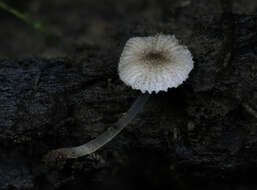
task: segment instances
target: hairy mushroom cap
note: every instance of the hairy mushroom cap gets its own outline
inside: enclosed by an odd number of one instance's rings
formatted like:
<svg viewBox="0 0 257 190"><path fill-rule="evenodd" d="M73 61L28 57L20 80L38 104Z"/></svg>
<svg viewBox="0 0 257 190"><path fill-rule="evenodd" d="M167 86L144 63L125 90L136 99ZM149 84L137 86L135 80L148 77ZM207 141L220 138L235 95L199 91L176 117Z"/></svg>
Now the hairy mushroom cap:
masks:
<svg viewBox="0 0 257 190"><path fill-rule="evenodd" d="M160 91L166 91L170 88L175 87L175 88L181 84L188 78L188 75L193 68L193 63L192 56L189 50L184 46L180 45L178 41L174 35L170 35L156 34L158 35L147 37L134 37L128 40L125 46L121 55L119 64L118 68L118 72L121 80L126 84L134 89L141 90L144 94L147 90L151 94L154 90L157 94Z"/></svg>

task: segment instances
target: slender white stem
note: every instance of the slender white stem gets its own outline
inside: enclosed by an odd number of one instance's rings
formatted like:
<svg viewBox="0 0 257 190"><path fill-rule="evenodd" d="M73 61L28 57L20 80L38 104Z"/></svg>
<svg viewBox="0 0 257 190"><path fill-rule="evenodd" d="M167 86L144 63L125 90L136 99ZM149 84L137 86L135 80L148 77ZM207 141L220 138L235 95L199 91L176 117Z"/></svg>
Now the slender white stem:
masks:
<svg viewBox="0 0 257 190"><path fill-rule="evenodd" d="M45 159L49 161L50 160L55 160L69 158L76 158L84 156L93 153L99 149L114 138L117 135L129 124L129 122L133 120L137 114L138 113L140 112L150 96L150 94L146 93L144 93L139 96L129 109L127 113L120 118L114 125L114 126L109 128L103 133L87 143L79 146L67 148L62 148L50 151L47 155Z"/></svg>

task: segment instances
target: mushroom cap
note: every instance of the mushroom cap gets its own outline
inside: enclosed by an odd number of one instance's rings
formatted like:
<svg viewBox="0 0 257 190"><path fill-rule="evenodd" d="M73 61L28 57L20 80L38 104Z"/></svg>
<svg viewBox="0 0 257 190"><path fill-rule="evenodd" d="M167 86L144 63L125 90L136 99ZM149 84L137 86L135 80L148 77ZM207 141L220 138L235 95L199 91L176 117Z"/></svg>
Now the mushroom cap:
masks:
<svg viewBox="0 0 257 190"><path fill-rule="evenodd" d="M135 89L141 90L144 94L147 90L147 92L152 93L153 91L157 93L160 91L166 91L170 88L174 87L175 88L182 84L187 78L194 65L191 53L184 45L180 45L178 41L174 35L156 34L158 35L146 37L135 37L131 38L127 41L122 53L120 59L118 67L118 71L120 79L127 85Z"/></svg>

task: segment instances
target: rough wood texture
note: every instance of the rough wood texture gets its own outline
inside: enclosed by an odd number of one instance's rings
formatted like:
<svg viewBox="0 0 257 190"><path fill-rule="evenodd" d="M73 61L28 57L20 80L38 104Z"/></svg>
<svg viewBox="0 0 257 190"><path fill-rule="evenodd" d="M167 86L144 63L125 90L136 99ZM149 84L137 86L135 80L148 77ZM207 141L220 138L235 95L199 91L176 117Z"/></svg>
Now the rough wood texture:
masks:
<svg viewBox="0 0 257 190"><path fill-rule="evenodd" d="M238 15L230 13L214 14L200 17L194 16L194 3L189 11L184 7L179 13L185 15L181 19L156 25L136 22L122 24L113 22L110 32L113 37L110 48L104 47L83 46L75 56L62 58L48 59L33 57L19 60L5 59L0 62L0 189L78 189L112 187L122 189L129 184L128 190L143 185L150 188L160 187L160 184L167 184L171 187L187 190L196 178L201 184L214 183L213 188L219 186L214 180L242 179L233 184L240 184L250 179L257 168L257 23L257 16ZM139 93L125 86L118 78L116 69L121 48L129 37L136 35L148 35L159 31L173 33L193 52L195 63L195 67L187 81L178 89L170 89L168 93L161 93L151 98L141 114L118 136L94 155L64 162L52 163L48 168L42 161L42 157L51 149L82 144L97 136L121 117L122 113L126 111ZM223 189L231 189L225 185ZM210 182L203 182L206 178ZM167 14L173 13L167 10Z"/></svg>

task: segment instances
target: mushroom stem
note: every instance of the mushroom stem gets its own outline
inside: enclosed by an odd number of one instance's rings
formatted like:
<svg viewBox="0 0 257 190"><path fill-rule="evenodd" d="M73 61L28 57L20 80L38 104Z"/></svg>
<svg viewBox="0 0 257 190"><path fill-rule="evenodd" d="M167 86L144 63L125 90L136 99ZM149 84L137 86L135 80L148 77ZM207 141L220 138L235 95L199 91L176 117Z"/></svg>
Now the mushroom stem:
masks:
<svg viewBox="0 0 257 190"><path fill-rule="evenodd" d="M149 99L150 95L149 93L144 93L139 96L129 109L126 114L125 114L115 123L113 127L108 128L105 132L98 136L94 139L85 144L79 146L67 148L62 148L50 151L46 156L45 161L50 161L68 158L76 158L84 156L93 153L99 149L114 138L117 135L134 119L136 115L140 112L147 101Z"/></svg>

